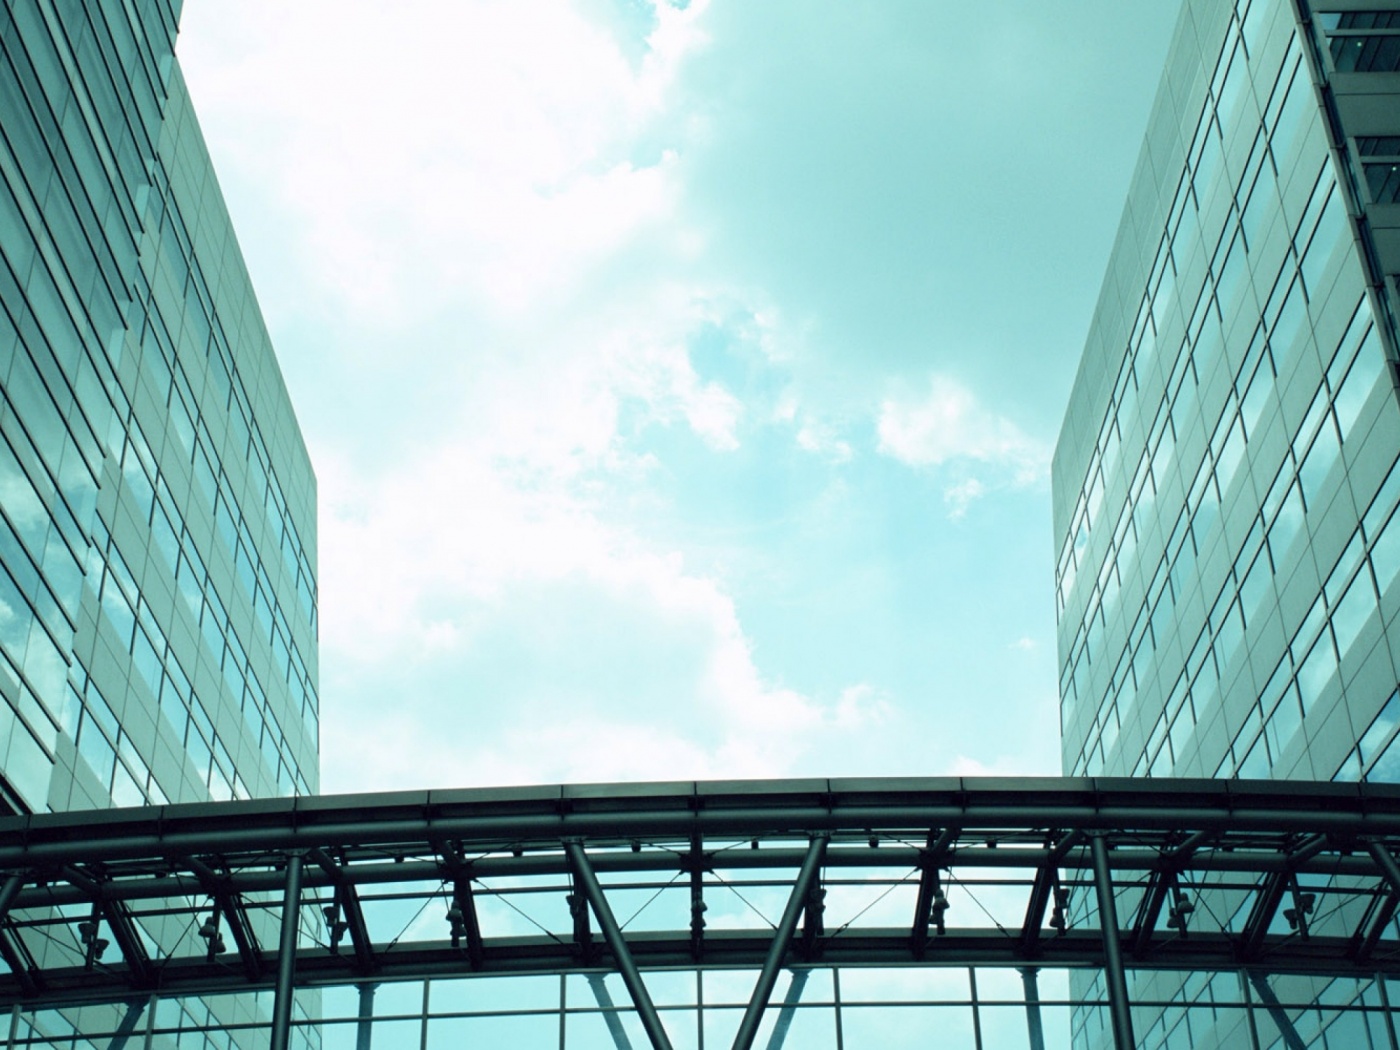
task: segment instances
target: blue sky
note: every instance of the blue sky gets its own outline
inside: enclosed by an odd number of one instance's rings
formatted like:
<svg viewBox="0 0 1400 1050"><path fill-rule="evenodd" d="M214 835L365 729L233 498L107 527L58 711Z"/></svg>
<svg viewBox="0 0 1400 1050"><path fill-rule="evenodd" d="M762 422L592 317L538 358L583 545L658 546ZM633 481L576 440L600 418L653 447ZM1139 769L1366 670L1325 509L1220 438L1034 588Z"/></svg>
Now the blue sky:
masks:
<svg viewBox="0 0 1400 1050"><path fill-rule="evenodd" d="M663 0L407 4L187 0L178 51L319 476L323 789L694 777L1057 772L1058 740L1048 464L1175 18L1177 2L668 3Z"/></svg>

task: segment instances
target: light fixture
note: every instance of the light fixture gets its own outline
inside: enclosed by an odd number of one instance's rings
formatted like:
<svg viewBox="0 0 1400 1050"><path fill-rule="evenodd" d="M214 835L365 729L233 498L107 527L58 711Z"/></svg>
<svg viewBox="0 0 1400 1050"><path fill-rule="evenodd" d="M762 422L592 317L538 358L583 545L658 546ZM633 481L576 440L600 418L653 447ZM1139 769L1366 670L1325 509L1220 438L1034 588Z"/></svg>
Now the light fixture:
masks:
<svg viewBox="0 0 1400 1050"><path fill-rule="evenodd" d="M210 962L220 953L225 952L225 944L220 932L218 911L214 911L199 928L199 936L207 942L208 948L207 958Z"/></svg>

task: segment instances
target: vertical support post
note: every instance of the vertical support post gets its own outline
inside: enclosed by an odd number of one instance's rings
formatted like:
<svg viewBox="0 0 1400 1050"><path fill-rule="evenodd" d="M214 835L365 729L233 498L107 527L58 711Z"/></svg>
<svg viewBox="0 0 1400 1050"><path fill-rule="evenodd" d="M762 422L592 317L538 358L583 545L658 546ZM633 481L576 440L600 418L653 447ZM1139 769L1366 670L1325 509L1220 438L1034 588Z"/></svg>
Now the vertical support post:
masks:
<svg viewBox="0 0 1400 1050"><path fill-rule="evenodd" d="M1094 871L1105 963L1105 974L1116 1050L1135 1050L1136 1045L1133 1034L1131 1012L1126 980L1107 845L1101 831L1090 834L1091 853Z"/></svg>
<svg viewBox="0 0 1400 1050"><path fill-rule="evenodd" d="M705 1010L703 970L697 969L696 974L697 1029L697 1050L704 1050L705 1046L704 1040Z"/></svg>
<svg viewBox="0 0 1400 1050"><path fill-rule="evenodd" d="M975 967L968 967L970 995L970 1003L972 1014L974 1041L975 1050L983 1050L982 1034L980 1020L980 1007Z"/></svg>
<svg viewBox="0 0 1400 1050"><path fill-rule="evenodd" d="M840 988L840 968L833 968L832 974L833 978L833 1000L835 1020L836 1050L844 1050L842 1007Z"/></svg>
<svg viewBox="0 0 1400 1050"><path fill-rule="evenodd" d="M1379 972L1374 976L1382 1008L1390 1050L1400 1050L1400 1040L1397 1040L1397 1035L1384 973Z"/></svg>
<svg viewBox="0 0 1400 1050"><path fill-rule="evenodd" d="M428 1042L430 1007L431 979L425 978L423 984L423 993L420 1020L420 1050L427 1050Z"/></svg>
<svg viewBox="0 0 1400 1050"><path fill-rule="evenodd" d="M1247 1029L1250 1041L1250 1050L1261 1050L1257 1024L1248 980L1244 971L1237 971L1245 1014L1247 1021Z"/></svg>
<svg viewBox="0 0 1400 1050"><path fill-rule="evenodd" d="M356 1050L371 1050L372 1026L374 1011L374 998L377 985L370 983L363 983L356 986L359 994L358 1005L356 1035Z"/></svg>
<svg viewBox="0 0 1400 1050"><path fill-rule="evenodd" d="M633 958L595 874L579 840L565 842L565 849L578 882L590 904L648 1036L656 1050L671 1050L671 1044Z"/></svg>
<svg viewBox="0 0 1400 1050"><path fill-rule="evenodd" d="M559 980L559 1050L565 1050L566 1044L567 993L567 974L560 972Z"/></svg>
<svg viewBox="0 0 1400 1050"><path fill-rule="evenodd" d="M821 833L813 837L770 947L751 998L740 1025L733 1044L733 1050L751 1050L763 1014L776 982L780 967L792 939L798 919L809 896L813 881L824 858L829 834Z"/></svg>
<svg viewBox="0 0 1400 1050"><path fill-rule="evenodd" d="M1025 1001L1029 1050L1045 1050L1042 1020L1038 990L1038 967L1023 967L1019 971L1022 979Z"/></svg>
<svg viewBox="0 0 1400 1050"><path fill-rule="evenodd" d="M19 1003L15 1003L11 1008L10 1021L6 1045L8 1050L13 1050L15 1044L18 1037L18 1030L21 1013L21 1007Z"/></svg>
<svg viewBox="0 0 1400 1050"><path fill-rule="evenodd" d="M147 1010L147 1017L143 1043L143 1050L152 1050L155 1025L155 1020L159 999L157 993L152 993L149 999Z"/></svg>
<svg viewBox="0 0 1400 1050"><path fill-rule="evenodd" d="M271 1050L288 1050L294 990L295 960L299 926L299 915L303 858L299 853L287 854L284 897L282 913L270 1042Z"/></svg>

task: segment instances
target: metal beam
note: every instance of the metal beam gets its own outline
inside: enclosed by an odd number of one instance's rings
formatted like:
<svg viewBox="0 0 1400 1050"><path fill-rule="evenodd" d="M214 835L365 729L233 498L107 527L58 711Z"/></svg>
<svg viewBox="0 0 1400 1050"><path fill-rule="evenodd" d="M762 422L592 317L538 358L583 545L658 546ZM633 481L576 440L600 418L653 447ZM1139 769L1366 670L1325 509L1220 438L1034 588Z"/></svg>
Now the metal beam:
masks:
<svg viewBox="0 0 1400 1050"><path fill-rule="evenodd" d="M1257 958L1267 933L1292 876L1281 870L1267 875L1258 892L1240 939L1240 956L1247 962Z"/></svg>
<svg viewBox="0 0 1400 1050"><path fill-rule="evenodd" d="M300 854L293 853L286 857L286 879L281 914L280 933L270 1039L270 1050L288 1050L293 1002L303 859Z"/></svg>
<svg viewBox="0 0 1400 1050"><path fill-rule="evenodd" d="M318 797L112 811L95 816L89 834L78 835L69 813L0 817L0 870L58 868L71 863L113 862L138 856L222 855L236 852L306 850L332 842L412 842L434 837L527 844L568 835L646 839L701 830L708 836L740 835L767 828L953 828L961 830L1014 826L1112 830L1126 826L1175 834L1250 827L1271 832L1303 831L1356 837L1400 835L1400 801L1388 785L1353 784L1273 785L1227 781L1174 783L1102 778L1023 783L960 779L897 782L828 780L776 782L759 787L689 784L650 786L644 794L617 789L535 788L515 793L487 790L406 793L382 799Z"/></svg>
<svg viewBox="0 0 1400 1050"><path fill-rule="evenodd" d="M826 890L820 885L819 875L812 882L803 912L803 926L800 939L800 956L805 961L811 962L820 955L821 947L820 939L824 936L824 919Z"/></svg>
<svg viewBox="0 0 1400 1050"><path fill-rule="evenodd" d="M8 916L9 909L16 899L26 882L26 877L20 873L9 874L0 888L0 922Z"/></svg>
<svg viewBox="0 0 1400 1050"><path fill-rule="evenodd" d="M1381 842L1373 840L1367 840L1366 847L1393 893L1400 894L1400 867L1387 847Z"/></svg>
<svg viewBox="0 0 1400 1050"><path fill-rule="evenodd" d="M572 839L563 843L578 885L581 889L597 920L604 938L614 958L644 1028L655 1050L671 1050L671 1044L643 980L581 843Z"/></svg>
<svg viewBox="0 0 1400 1050"><path fill-rule="evenodd" d="M1219 829L1212 828L1195 831L1186 836L1181 842L1169 848L1165 853L1171 860L1179 862L1188 859L1198 851L1206 847L1217 839L1220 833Z"/></svg>
<svg viewBox="0 0 1400 1050"><path fill-rule="evenodd" d="M355 956L358 975L366 977L373 976L377 969L373 946L368 932L355 883L348 877L343 867L323 850L316 849L309 852L307 856L316 863L319 868L329 876L335 889L334 907L350 936ZM303 886L308 881L303 870Z"/></svg>
<svg viewBox="0 0 1400 1050"><path fill-rule="evenodd" d="M474 894L471 888L469 877L462 876L454 882L453 897L455 906L461 911L468 960L473 970L481 970L485 964L484 944Z"/></svg>
<svg viewBox="0 0 1400 1050"><path fill-rule="evenodd" d="M783 914L775 931L772 942L734 1041L732 1050L750 1050L777 978L781 964L791 942L799 915L808 899L822 861L830 837L828 833L819 833L812 837L805 859L795 881Z"/></svg>
<svg viewBox="0 0 1400 1050"><path fill-rule="evenodd" d="M8 921L9 911L27 880L21 873L12 873L0 887L0 956L15 976L24 994L31 995L38 990L34 975L34 961Z"/></svg>
<svg viewBox="0 0 1400 1050"><path fill-rule="evenodd" d="M10 998L32 999L44 989L45 981L26 945L13 927L6 921L0 924L0 959L4 960L16 983L18 995Z"/></svg>
<svg viewBox="0 0 1400 1050"><path fill-rule="evenodd" d="M1150 949L1162 906L1170 892L1175 888L1176 877L1174 872L1166 869L1152 872L1149 878L1149 885L1143 896L1134 924L1132 936L1133 945L1132 951L1135 958L1142 958Z"/></svg>
<svg viewBox="0 0 1400 1050"><path fill-rule="evenodd" d="M1368 840L1365 845L1381 872L1386 892L1374 898L1372 907L1368 908L1354 936L1355 949L1352 957L1358 962L1365 962L1370 956L1400 907L1400 867L1383 843Z"/></svg>
<svg viewBox="0 0 1400 1050"><path fill-rule="evenodd" d="M1045 917L1045 912L1051 897L1054 886L1057 881L1057 870L1047 865L1037 869L1029 898L1028 905L1019 940L1022 953L1028 958L1033 957L1037 947Z"/></svg>
<svg viewBox="0 0 1400 1050"><path fill-rule="evenodd" d="M436 842L434 846L452 883L453 889L453 903L447 915L451 924L451 940L454 948L460 946L460 941L465 937L468 960L473 970L480 970L484 964L484 946L472 887L472 866L466 863L459 843L447 842ZM583 931L586 937L586 925Z"/></svg>
<svg viewBox="0 0 1400 1050"><path fill-rule="evenodd" d="M690 850L685 859L685 865L689 871L691 900L690 914L691 955L695 962L700 962L703 956L704 946L705 913L707 909L704 897L704 872L706 868L706 859L702 848L703 842L700 834L696 832L691 835Z"/></svg>
<svg viewBox="0 0 1400 1050"><path fill-rule="evenodd" d="M371 976L377 969L377 963L356 887L353 883L348 881L338 888L343 917L347 925L356 959L357 968L361 976Z"/></svg>
<svg viewBox="0 0 1400 1050"><path fill-rule="evenodd" d="M147 989L154 983L155 973L151 961L137 930L131 914L123 902L105 899L100 901L101 912L132 975L132 986L136 989Z"/></svg>
<svg viewBox="0 0 1400 1050"><path fill-rule="evenodd" d="M206 893L214 899L218 912L227 923L246 976L251 981L257 981L264 975L265 965L261 948L242 908L238 893L230 891L228 876L223 876L197 858L189 857L182 862L195 874Z"/></svg>
<svg viewBox="0 0 1400 1050"><path fill-rule="evenodd" d="M957 836L957 830L950 826L937 831L931 830L924 850L920 851L919 862L922 872L910 937L911 949L915 958L921 960L927 948L934 901L939 891L939 869Z"/></svg>
<svg viewBox="0 0 1400 1050"><path fill-rule="evenodd" d="M1145 886L1144 874L1159 870L1144 907L1162 894L1154 924L1140 908L1118 940L1136 968L1237 970L1244 944L1270 971L1371 977L1377 946L1393 943L1387 919L1400 851L1400 789L1388 785L1074 780L1008 782L871 780L520 789L243 802L0 819L0 895L8 894L8 918L0 923L0 950L14 972L0 972L0 1006L22 998L27 1006L129 1000L140 991L139 966L80 967L55 957L40 971L24 951L46 934L54 910L98 901L122 905L97 916L105 927L122 928L122 915L182 917L196 929L213 906L238 957L208 958L204 939L188 936L158 966L162 996L274 989L273 952L260 950L252 932L276 916L286 870L275 865L287 847L306 852L302 893L327 905L336 893L332 930L347 933L361 910L355 959L309 945L296 956L296 987L361 984L372 961L375 981L534 973L587 973L607 951L578 889L589 957L574 954L564 920L545 934L482 936L479 969L469 969L438 926L406 935L389 953L374 952L362 920L378 898L428 903L444 878L466 888L479 910L483 892L508 903L534 891L558 896L573 873L560 836L587 838L589 868L603 880L648 872L630 885L655 891L689 875L692 905L669 927L627 937L637 968L761 968L776 947L766 931L705 927L707 870L743 887L785 884L808 860L814 834L832 834L821 860L823 883L845 871L892 887L922 868L913 924L890 929L854 922L833 939L820 929L811 886L798 903L799 932L781 950L810 953L819 946L823 965L905 966L918 962L936 927L940 880L987 868L967 881L1012 886L1055 906L1054 871L1062 887L1088 890L1094 848L1078 846L1089 832L1101 834L1115 891ZM1102 967L1101 931L1088 927L1049 937L1043 908L1027 908L1027 921L1009 937L975 913L943 936L926 964L1024 966L1028 931L1041 967ZM1191 883L1248 892L1256 910L1283 885L1271 914L1291 906L1309 925L1309 937L1272 933L1261 915L1229 935L1200 926L1182 939L1164 918L1175 898L1164 876L1175 871ZM1303 899L1286 904L1290 876L1337 875L1316 893L1317 913L1309 919ZM470 866L445 868L440 842L450 857L475 856ZM1366 910L1366 920L1342 930L1339 917ZM130 945L147 942L133 924Z"/></svg>
<svg viewBox="0 0 1400 1050"><path fill-rule="evenodd" d="M1358 963L1365 963L1371 955L1393 919L1400 902L1400 898L1392 891L1373 899L1372 906L1367 909L1358 928L1353 936L1354 949L1352 958Z"/></svg>
<svg viewBox="0 0 1400 1050"><path fill-rule="evenodd" d="M1127 986L1107 844L1103 834L1090 834L1090 845L1094 870L1104 957L1104 971L1116 1050L1135 1050L1136 1045L1133 1034L1130 1001Z"/></svg>

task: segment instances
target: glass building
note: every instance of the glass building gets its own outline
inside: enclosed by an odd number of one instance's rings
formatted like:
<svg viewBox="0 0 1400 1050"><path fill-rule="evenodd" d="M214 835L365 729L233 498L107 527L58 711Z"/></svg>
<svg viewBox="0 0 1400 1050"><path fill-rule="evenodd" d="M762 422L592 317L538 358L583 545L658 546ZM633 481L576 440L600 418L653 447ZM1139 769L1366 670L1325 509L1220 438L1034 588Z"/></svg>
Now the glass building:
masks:
<svg viewBox="0 0 1400 1050"><path fill-rule="evenodd" d="M1054 460L1063 764L1066 773L1351 779L1400 772L1400 751L1386 751L1398 714L1400 520L1391 519L1400 493L1400 407L1395 394L1395 273L1400 270L1400 3L1347 5L1395 11L1310 12L1289 0L1191 1L1181 17Z"/></svg>
<svg viewBox="0 0 1400 1050"><path fill-rule="evenodd" d="M1400 403L1397 399L1397 274L1400 270L1400 3L1390 0L1189 0L1183 6L1055 455L1053 477L1063 770L1078 774L1400 781L1400 621ZM1229 1038L1172 1029L1162 1012L1137 1019L1142 1046L1229 1045ZM1076 1046L1106 1045L1101 1017L1076 1010ZM1304 1037L1283 1032L1276 1045L1357 1045L1313 1028ZM1324 1001L1327 983L1301 978L1280 999ZM1184 987L1142 978L1135 993L1142 998L1182 998ZM1221 927L1245 921L1228 908Z"/></svg>
<svg viewBox="0 0 1400 1050"><path fill-rule="evenodd" d="M180 0L36 2L0 8L0 592L0 780L4 807L23 812L312 793L318 780L315 478L173 52Z"/></svg>
<svg viewBox="0 0 1400 1050"><path fill-rule="evenodd" d="M0 702L0 812L44 812L311 793L318 785L315 477L173 52L180 0L35 1L0 5ZM28 949L34 966L85 958L94 966L120 934L99 918L48 912L59 933ZM220 1027L257 1022L264 1010L250 995L169 1003L173 1018ZM128 930L154 952L166 952L184 932L152 920ZM118 1024L121 1012L101 1007L84 1024ZM297 1005L300 1018L317 1013L315 995ZM57 1033L77 1015L54 1014Z"/></svg>

